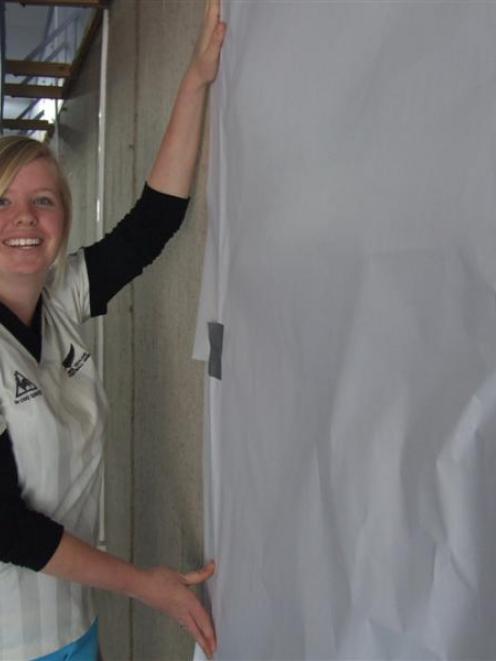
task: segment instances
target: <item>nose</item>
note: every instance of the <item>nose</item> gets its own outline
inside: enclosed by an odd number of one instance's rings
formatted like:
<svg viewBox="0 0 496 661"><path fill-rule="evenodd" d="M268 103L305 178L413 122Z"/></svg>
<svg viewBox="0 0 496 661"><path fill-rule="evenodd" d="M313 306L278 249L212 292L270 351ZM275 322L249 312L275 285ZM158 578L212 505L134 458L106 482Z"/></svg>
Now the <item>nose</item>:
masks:
<svg viewBox="0 0 496 661"><path fill-rule="evenodd" d="M19 209L15 219L15 226L24 226L31 227L37 225L37 219L36 215L28 204L25 204Z"/></svg>

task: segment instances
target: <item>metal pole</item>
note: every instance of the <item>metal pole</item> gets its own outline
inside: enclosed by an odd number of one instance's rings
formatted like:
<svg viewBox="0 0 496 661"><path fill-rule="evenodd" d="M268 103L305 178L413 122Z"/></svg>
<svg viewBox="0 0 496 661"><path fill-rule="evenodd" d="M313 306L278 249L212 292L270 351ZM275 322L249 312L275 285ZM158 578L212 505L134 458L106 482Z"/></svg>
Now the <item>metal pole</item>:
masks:
<svg viewBox="0 0 496 661"><path fill-rule="evenodd" d="M71 22L77 20L78 16L78 11L76 10L69 15L66 19L51 32L44 37L43 41L23 59L31 60L43 54L43 52L50 43L65 30L66 30L67 26L71 24ZM6 0L1 0L3 4Z"/></svg>
<svg viewBox="0 0 496 661"><path fill-rule="evenodd" d="M0 133L3 134L4 99L5 66L6 54L6 41L5 18L5 0L0 0Z"/></svg>
<svg viewBox="0 0 496 661"><path fill-rule="evenodd" d="M97 197L96 220L96 241L102 239L104 235L104 192L105 158L106 120L107 100L107 79L108 57L109 21L109 9L103 10L102 34L99 94L98 129L97 166ZM96 362L101 374L103 375L103 333L100 335L98 345L97 358Z"/></svg>
<svg viewBox="0 0 496 661"><path fill-rule="evenodd" d="M105 158L106 117L107 103L107 79L108 57L109 27L109 9L103 10L100 76L99 100L98 131L97 196L96 221L96 241L104 237L104 192ZM96 322L96 365L102 379L104 372L104 325L103 316L98 316ZM105 551L107 546L106 537L105 512L105 471L104 473L100 501L99 548Z"/></svg>

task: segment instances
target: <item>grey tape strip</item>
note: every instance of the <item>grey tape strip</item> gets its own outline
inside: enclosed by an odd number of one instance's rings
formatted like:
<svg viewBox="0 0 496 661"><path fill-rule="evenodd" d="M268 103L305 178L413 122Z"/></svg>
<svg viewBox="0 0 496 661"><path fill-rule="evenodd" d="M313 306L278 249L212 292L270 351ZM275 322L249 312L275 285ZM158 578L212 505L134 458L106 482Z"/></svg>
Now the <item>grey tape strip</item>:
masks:
<svg viewBox="0 0 496 661"><path fill-rule="evenodd" d="M208 322L208 331L210 346L210 353L208 367L208 375L220 380L222 379L222 357L224 325L216 322Z"/></svg>

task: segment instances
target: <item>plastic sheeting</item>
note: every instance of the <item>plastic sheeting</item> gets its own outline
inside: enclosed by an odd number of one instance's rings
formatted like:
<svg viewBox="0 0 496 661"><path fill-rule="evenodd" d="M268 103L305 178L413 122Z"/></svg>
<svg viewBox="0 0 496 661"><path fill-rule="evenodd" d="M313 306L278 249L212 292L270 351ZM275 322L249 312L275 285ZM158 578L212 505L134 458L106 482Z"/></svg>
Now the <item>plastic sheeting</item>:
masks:
<svg viewBox="0 0 496 661"><path fill-rule="evenodd" d="M229 30L213 101L209 202L210 224L195 356L209 360L209 322L223 325L222 378L207 377L206 437L207 555L216 558L219 569L211 593L219 640L218 659L448 659L496 659L496 3L475 1L270 2L236 0L223 6Z"/></svg>

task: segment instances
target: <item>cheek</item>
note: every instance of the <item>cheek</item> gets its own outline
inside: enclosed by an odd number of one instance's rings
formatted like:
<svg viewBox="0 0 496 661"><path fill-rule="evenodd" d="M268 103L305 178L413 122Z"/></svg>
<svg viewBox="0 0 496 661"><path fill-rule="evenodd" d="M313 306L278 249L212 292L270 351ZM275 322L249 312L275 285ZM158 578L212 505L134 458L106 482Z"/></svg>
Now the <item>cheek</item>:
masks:
<svg viewBox="0 0 496 661"><path fill-rule="evenodd" d="M1 231L6 227L8 226L12 219L8 209L0 209L0 231Z"/></svg>
<svg viewBox="0 0 496 661"><path fill-rule="evenodd" d="M65 224L63 216L58 216L49 215L45 216L43 225L45 234L48 240L47 247L50 251L51 259L55 260L57 257L63 244L65 236Z"/></svg>
<svg viewBox="0 0 496 661"><path fill-rule="evenodd" d="M66 219L62 217L59 222L59 231L61 238L65 238L67 231L67 224Z"/></svg>
<svg viewBox="0 0 496 661"><path fill-rule="evenodd" d="M51 219L51 228L50 226L52 236L59 241L62 241L65 236L66 230L66 223L64 218L62 215Z"/></svg>

